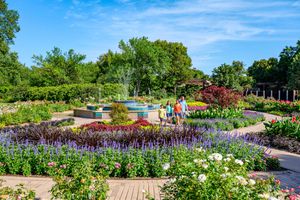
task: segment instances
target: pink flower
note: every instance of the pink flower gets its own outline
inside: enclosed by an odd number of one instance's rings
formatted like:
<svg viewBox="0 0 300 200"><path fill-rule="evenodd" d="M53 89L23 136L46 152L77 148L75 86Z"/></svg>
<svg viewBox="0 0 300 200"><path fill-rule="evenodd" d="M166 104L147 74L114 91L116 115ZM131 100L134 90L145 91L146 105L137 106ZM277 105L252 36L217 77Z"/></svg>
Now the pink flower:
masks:
<svg viewBox="0 0 300 200"><path fill-rule="evenodd" d="M129 163L127 165L127 169L131 169L135 166L133 164Z"/></svg>
<svg viewBox="0 0 300 200"><path fill-rule="evenodd" d="M59 168L66 169L67 165L65 164L59 166L61 167Z"/></svg>
<svg viewBox="0 0 300 200"><path fill-rule="evenodd" d="M56 163L54 162L49 162L48 165L50 167L52 167L56 165Z"/></svg>
<svg viewBox="0 0 300 200"><path fill-rule="evenodd" d="M290 188L290 192L294 192L296 190L294 188Z"/></svg>
<svg viewBox="0 0 300 200"><path fill-rule="evenodd" d="M115 168L117 169L121 168L121 164L117 162L115 164Z"/></svg>
<svg viewBox="0 0 300 200"><path fill-rule="evenodd" d="M281 181L277 179L276 181L275 179L275 183L278 185L282 184L281 183Z"/></svg>
<svg viewBox="0 0 300 200"><path fill-rule="evenodd" d="M295 195L290 195L289 198L289 200L297 200L297 196Z"/></svg>

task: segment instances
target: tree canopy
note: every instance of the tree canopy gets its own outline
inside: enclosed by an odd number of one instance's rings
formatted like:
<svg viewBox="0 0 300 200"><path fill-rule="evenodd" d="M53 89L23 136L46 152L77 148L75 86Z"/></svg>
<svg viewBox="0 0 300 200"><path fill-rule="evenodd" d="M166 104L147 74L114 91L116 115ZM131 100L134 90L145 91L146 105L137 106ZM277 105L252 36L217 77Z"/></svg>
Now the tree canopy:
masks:
<svg viewBox="0 0 300 200"><path fill-rule="evenodd" d="M237 61L233 61L231 65L225 64L223 64L213 70L212 77L213 82L218 86L223 86L227 88L233 89L238 91L242 91L243 89L250 88L252 83L252 78L248 76L247 75L247 71L245 70L243 62Z"/></svg>

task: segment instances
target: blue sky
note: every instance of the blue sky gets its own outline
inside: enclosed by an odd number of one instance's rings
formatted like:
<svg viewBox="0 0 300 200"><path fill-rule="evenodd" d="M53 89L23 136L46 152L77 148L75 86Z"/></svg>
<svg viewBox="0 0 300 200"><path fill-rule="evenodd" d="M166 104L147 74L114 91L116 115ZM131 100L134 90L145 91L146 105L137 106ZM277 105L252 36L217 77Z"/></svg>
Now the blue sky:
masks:
<svg viewBox="0 0 300 200"><path fill-rule="evenodd" d="M21 30L18 34L12 49L18 52L20 61L28 66L32 65L32 55L44 55L56 46L65 51L72 48L77 52L87 55L86 61L94 61L109 49L117 51L118 43L121 39L127 40L133 37L147 36L151 40L161 39L181 42L188 47L188 51L193 61L193 66L209 74L213 68L223 63L230 63L234 60L242 60L248 67L255 60L264 58L277 57L284 46L295 45L297 40L300 40L300 0L182 0L178 1L172 0L159 1L154 0L28 0L7 0L9 8L18 10L20 17L20 24Z"/></svg>

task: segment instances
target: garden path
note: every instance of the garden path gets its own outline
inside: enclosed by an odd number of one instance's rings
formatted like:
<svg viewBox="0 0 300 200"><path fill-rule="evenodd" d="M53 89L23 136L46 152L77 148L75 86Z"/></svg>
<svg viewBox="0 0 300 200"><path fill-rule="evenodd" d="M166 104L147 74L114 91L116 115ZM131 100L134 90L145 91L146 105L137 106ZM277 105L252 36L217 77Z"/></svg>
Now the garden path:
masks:
<svg viewBox="0 0 300 200"><path fill-rule="evenodd" d="M142 191L144 190L148 192L156 199L161 199L159 186L162 186L167 179L109 179L108 182L110 189L108 193L109 199L114 200L130 200L145 199L145 195ZM289 153L288 152L275 149L270 149L271 155L275 155L279 157L281 164L286 170L282 171L270 172L259 172L258 175L262 177L273 175L277 178L281 180L283 186L293 187L295 188L300 185L300 155ZM26 187L35 190L38 197L42 199L50 199L50 195L49 191L53 183L52 179L47 177L34 177L12 176L2 176L1 178L6 181L4 185L10 186L14 186L20 183L24 183ZM264 126L262 122L253 126L237 129L233 131L243 134L251 132L259 132L264 130ZM72 117L72 111L68 111L63 113L56 113L53 118L55 120ZM75 117L75 126L79 126L83 124L90 123L97 120L93 119L89 119L79 118ZM274 115L263 113L267 121L269 121L276 118L280 119L281 117ZM153 117L148 120L153 123L157 123L157 119Z"/></svg>

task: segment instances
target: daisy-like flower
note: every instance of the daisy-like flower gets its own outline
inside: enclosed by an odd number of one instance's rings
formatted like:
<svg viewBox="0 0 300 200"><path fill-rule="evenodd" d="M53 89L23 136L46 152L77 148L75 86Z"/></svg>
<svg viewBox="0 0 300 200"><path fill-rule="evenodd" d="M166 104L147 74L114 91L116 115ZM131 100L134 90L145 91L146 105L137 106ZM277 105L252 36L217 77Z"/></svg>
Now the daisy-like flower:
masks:
<svg viewBox="0 0 300 200"><path fill-rule="evenodd" d="M223 161L228 162L232 159L228 157L228 158L223 159L225 160Z"/></svg>
<svg viewBox="0 0 300 200"><path fill-rule="evenodd" d="M170 167L170 163L165 163L163 166L164 171L165 170L168 170Z"/></svg>
<svg viewBox="0 0 300 200"><path fill-rule="evenodd" d="M199 148L195 148L196 151L201 152L205 150L201 147Z"/></svg>
<svg viewBox="0 0 300 200"><path fill-rule="evenodd" d="M235 162L236 164L243 165L244 164L242 160L236 159Z"/></svg>
<svg viewBox="0 0 300 200"><path fill-rule="evenodd" d="M206 168L207 170L208 166L207 164L203 164L202 166L205 170Z"/></svg>
<svg viewBox="0 0 300 200"><path fill-rule="evenodd" d="M257 196L263 199L269 199L270 198L270 194L266 193L262 193L264 194L260 194Z"/></svg>
<svg viewBox="0 0 300 200"><path fill-rule="evenodd" d="M198 181L200 182L204 182L207 178L205 174L200 174L198 177Z"/></svg>
<svg viewBox="0 0 300 200"><path fill-rule="evenodd" d="M226 172L230 169L228 167L224 167L224 169Z"/></svg>
<svg viewBox="0 0 300 200"><path fill-rule="evenodd" d="M241 185L247 185L248 183L246 179L244 177L240 176L236 176L236 177Z"/></svg>
<svg viewBox="0 0 300 200"><path fill-rule="evenodd" d="M249 179L249 185L255 185L256 184L255 180L251 179Z"/></svg>
<svg viewBox="0 0 300 200"><path fill-rule="evenodd" d="M210 160L221 161L223 157L221 154L217 153L214 153L212 154L208 157Z"/></svg>

